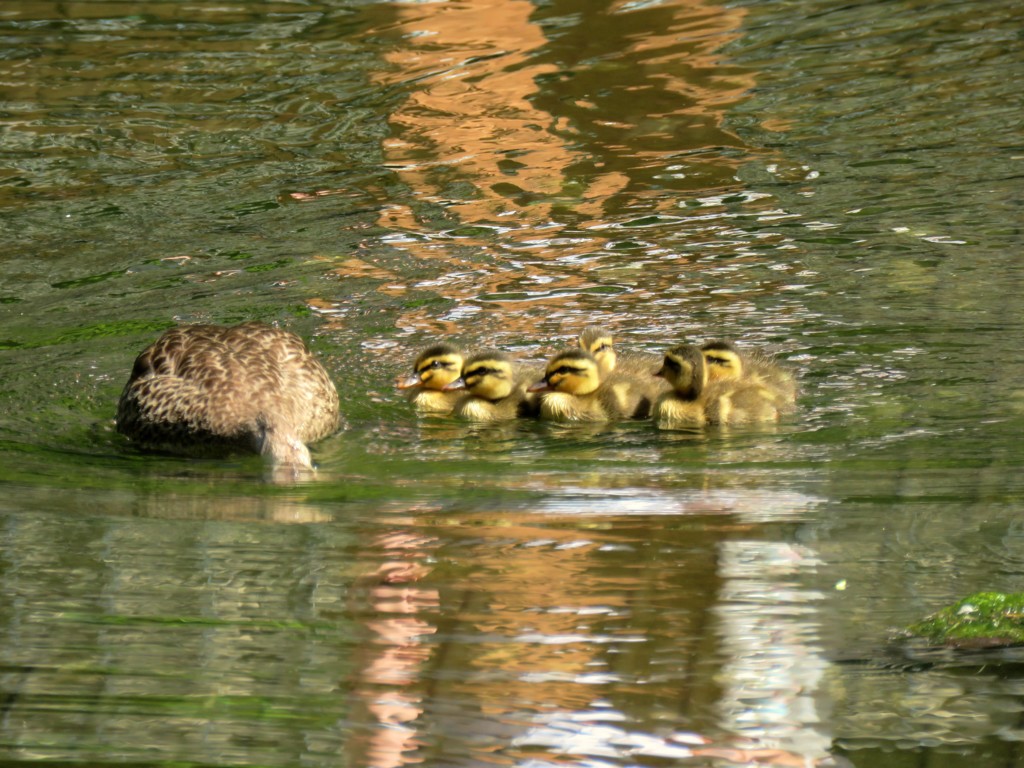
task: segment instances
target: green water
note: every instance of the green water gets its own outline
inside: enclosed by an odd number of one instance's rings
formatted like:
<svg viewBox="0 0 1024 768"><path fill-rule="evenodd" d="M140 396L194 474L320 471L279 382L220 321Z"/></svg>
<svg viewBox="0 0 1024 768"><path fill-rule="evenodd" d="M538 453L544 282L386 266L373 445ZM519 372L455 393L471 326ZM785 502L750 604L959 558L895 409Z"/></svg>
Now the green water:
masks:
<svg viewBox="0 0 1024 768"><path fill-rule="evenodd" d="M876 766L1020 765L1022 682L1018 658L909 660L893 654L889 631L972 592L1024 590L1024 404L1021 287L1024 42L1016 3L608 2L54 2L7 0L0 8L0 747L3 761L141 765L580 766L798 764ZM572 430L528 423L490 429L416 418L391 384L438 337L542 360L594 321L614 327L621 345L656 352L681 339L731 338L772 352L800 373L800 413L777 428L686 433L640 423ZM320 471L310 483L273 484L257 458L199 462L138 453L112 432L115 404L137 351L175 322L229 322L270 321L304 335L337 381L348 429L313 448Z"/></svg>

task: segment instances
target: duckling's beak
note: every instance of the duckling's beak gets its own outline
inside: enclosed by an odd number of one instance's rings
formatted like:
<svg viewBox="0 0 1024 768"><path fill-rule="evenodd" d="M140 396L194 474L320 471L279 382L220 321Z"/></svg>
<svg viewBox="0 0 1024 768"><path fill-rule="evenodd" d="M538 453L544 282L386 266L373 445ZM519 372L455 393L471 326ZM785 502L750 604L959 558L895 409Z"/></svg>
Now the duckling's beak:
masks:
<svg viewBox="0 0 1024 768"><path fill-rule="evenodd" d="M413 374L408 376L400 376L396 378L395 383L396 388L401 389L406 389L421 386L422 384L422 380L418 374Z"/></svg>
<svg viewBox="0 0 1024 768"><path fill-rule="evenodd" d="M452 391L461 389L465 389L465 380L461 377L441 387L443 391Z"/></svg>
<svg viewBox="0 0 1024 768"><path fill-rule="evenodd" d="M664 378L666 374L666 370L665 370L664 366L651 374L656 377Z"/></svg>
<svg viewBox="0 0 1024 768"><path fill-rule="evenodd" d="M536 392L551 391L551 389L547 380L548 379L541 379L528 387L526 392Z"/></svg>

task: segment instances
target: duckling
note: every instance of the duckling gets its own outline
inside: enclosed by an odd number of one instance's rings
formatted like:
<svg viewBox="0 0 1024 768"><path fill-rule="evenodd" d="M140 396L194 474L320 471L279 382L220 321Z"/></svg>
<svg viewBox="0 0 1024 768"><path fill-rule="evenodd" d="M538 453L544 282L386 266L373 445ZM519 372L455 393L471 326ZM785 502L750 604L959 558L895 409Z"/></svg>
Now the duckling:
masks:
<svg viewBox="0 0 1024 768"><path fill-rule="evenodd" d="M471 421L501 421L531 415L535 398L527 393L527 386L530 379L528 374L516 365L503 353L491 349L474 355L464 363L461 377L445 387L445 391L467 390L453 408L453 415Z"/></svg>
<svg viewBox="0 0 1024 768"><path fill-rule="evenodd" d="M645 418L649 415L651 402L630 378L614 372L606 376L602 375L600 365L593 355L583 349L571 349L555 355L547 364L544 378L530 387L530 391L540 393L538 409L540 419L558 422L600 422L628 418Z"/></svg>
<svg viewBox="0 0 1024 768"><path fill-rule="evenodd" d="M657 370L661 360L660 356L639 352L618 352L615 347L613 334L607 329L601 326L592 325L585 328L579 335L578 342L580 347L593 355L598 362L603 376L607 376L614 371L639 376L646 380Z"/></svg>
<svg viewBox="0 0 1024 768"><path fill-rule="evenodd" d="M796 382L792 372L778 365L768 356L761 353L742 355L736 345L728 341L712 341L704 344L701 348L707 363L708 378L709 382L729 382L753 385L754 389L746 391L745 399L751 397L757 400L773 402L780 411L791 410L796 404ZM737 389L732 394L738 395L745 390Z"/></svg>
<svg viewBox="0 0 1024 768"><path fill-rule="evenodd" d="M604 327L592 325L583 329L578 338L578 343L580 348L590 353L598 363L601 374L606 376L616 369L617 361L617 353L614 347L614 338L612 333Z"/></svg>
<svg viewBox="0 0 1024 768"><path fill-rule="evenodd" d="M672 348L665 355L662 367L654 375L662 378L671 385L672 391L662 394L656 401L652 410L652 420L660 427L704 426L708 421L706 413L705 389L708 383L708 374L706 360L702 350L693 345L683 344Z"/></svg>
<svg viewBox="0 0 1024 768"><path fill-rule="evenodd" d="M657 371L661 360L659 356L636 351L618 352L615 347L613 335L609 330L601 326L592 325L584 329L579 336L579 346L593 355L599 364L602 376L606 377L615 372L618 376L630 378L634 386L647 401L653 403L670 388L666 381L652 375Z"/></svg>
<svg viewBox="0 0 1024 768"><path fill-rule="evenodd" d="M666 353L663 367L656 375L664 378L672 385L673 391L660 397L654 405L652 418L660 427L703 426L707 424L730 425L757 423L777 420L783 408L775 391L755 375L744 379L731 376L712 379L706 348L683 344L671 349Z"/></svg>
<svg viewBox="0 0 1024 768"><path fill-rule="evenodd" d="M311 470L312 464L307 444L332 434L340 424L338 394L327 373L298 335L257 322L249 322L233 327L210 325L182 326L169 330L138 355L117 407L116 430L145 449L189 455L224 455L238 450L263 454L275 465Z"/></svg>
<svg viewBox="0 0 1024 768"><path fill-rule="evenodd" d="M445 387L458 379L462 370L464 359L462 353L449 344L439 344L428 348L419 354L414 363L413 374L396 379L396 388L412 390L407 397L419 413L448 415L465 393L457 391L444 391Z"/></svg>

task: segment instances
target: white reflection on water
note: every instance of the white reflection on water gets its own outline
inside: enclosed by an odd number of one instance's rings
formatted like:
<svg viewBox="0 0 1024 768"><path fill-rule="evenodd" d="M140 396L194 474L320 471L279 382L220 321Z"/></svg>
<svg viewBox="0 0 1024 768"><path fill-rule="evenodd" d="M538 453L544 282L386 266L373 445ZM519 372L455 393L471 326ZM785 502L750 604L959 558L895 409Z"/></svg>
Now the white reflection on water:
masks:
<svg viewBox="0 0 1024 768"><path fill-rule="evenodd" d="M511 747L526 750L540 748L564 756L573 755L578 766L607 765L649 757L681 761L719 759L734 763L815 767L849 765L845 758L831 753L833 737L824 729L820 708L822 682L828 666L818 639L818 604L825 596L803 585L822 563L814 549L794 543L742 540L720 543L718 575L723 582L716 599L722 692L716 708L720 716L714 733L673 732L662 733L631 729L629 718L610 703L597 700L588 708L575 711L559 710L530 717L530 726L512 740ZM546 512L586 509L587 515L647 515L722 514L749 522L794 521L806 516L821 500L803 494L762 490L698 491L681 492L630 489L604 490L599 494L580 488L566 488L563 495L543 503ZM601 642L594 636L563 636L555 638L526 637L530 642ZM606 681L565 674L565 682L584 683ZM532 757L519 765L539 766L557 764Z"/></svg>
<svg viewBox="0 0 1024 768"><path fill-rule="evenodd" d="M797 492L772 490L763 488L744 489L672 490L625 488L621 489L602 489L596 493L593 488L565 487L560 494L551 496L540 503L537 511L563 514L576 512L588 515L631 516L715 514L735 515L745 522L752 523L791 521L804 519L823 499Z"/></svg>
<svg viewBox="0 0 1024 768"><path fill-rule="evenodd" d="M562 755L570 754L590 757L621 758L638 755L666 758L685 759L695 756L690 748L653 735L626 731L620 727L600 722L603 714L599 711L572 714L562 713L554 717L543 715L537 718L538 724L519 737L512 739L512 747L543 747ZM532 765L554 765L555 763L531 761ZM576 765L595 765L598 763L580 762Z"/></svg>
<svg viewBox="0 0 1024 768"><path fill-rule="evenodd" d="M826 759L833 740L823 729L824 719L819 712L819 691L827 665L818 638L817 603L824 599L822 593L804 588L802 581L822 563L813 550L808 547L782 542L734 541L721 544L720 573L724 581L716 610L719 618L720 651L726 658L721 678L725 689L719 703L723 728L759 750L780 750L812 760Z"/></svg>

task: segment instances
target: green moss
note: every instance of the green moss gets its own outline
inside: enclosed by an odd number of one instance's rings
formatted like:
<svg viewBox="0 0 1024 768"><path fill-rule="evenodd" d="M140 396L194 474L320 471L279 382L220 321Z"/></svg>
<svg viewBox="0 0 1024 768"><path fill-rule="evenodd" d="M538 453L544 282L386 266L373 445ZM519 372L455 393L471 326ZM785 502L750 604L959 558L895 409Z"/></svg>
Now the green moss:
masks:
<svg viewBox="0 0 1024 768"><path fill-rule="evenodd" d="M922 621L909 626L906 630L913 635L924 638L933 643L961 647L994 647L1024 644L1024 593L1009 593L983 592L971 595L933 614Z"/></svg>
<svg viewBox="0 0 1024 768"><path fill-rule="evenodd" d="M280 259L273 262L249 266L244 268L246 272L255 273L270 271L289 265L293 263L293 259Z"/></svg>
<svg viewBox="0 0 1024 768"><path fill-rule="evenodd" d="M87 276L71 280L56 282L51 284L51 288L62 289L73 288L105 281L114 278L120 277L125 274L124 270L116 270Z"/></svg>

